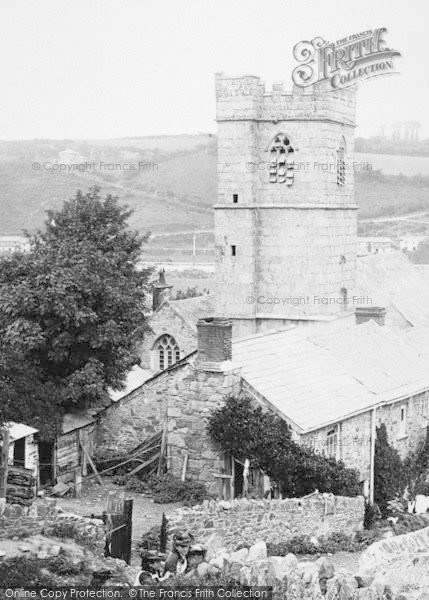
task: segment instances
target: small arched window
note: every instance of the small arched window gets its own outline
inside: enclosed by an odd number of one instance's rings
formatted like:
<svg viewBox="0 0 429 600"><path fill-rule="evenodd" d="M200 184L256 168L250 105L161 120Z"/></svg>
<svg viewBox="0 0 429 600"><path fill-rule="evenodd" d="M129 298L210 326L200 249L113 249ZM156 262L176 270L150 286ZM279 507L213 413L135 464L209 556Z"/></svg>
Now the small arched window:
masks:
<svg viewBox="0 0 429 600"><path fill-rule="evenodd" d="M269 179L270 183L285 183L289 186L293 185L294 177L294 152L289 139L285 134L277 134L269 146Z"/></svg>
<svg viewBox="0 0 429 600"><path fill-rule="evenodd" d="M180 350L178 344L171 335L164 334L155 342L154 349L156 361L156 368L159 370L164 370L180 360Z"/></svg>
<svg viewBox="0 0 429 600"><path fill-rule="evenodd" d="M345 182L345 143L343 139L337 151L337 186L344 186Z"/></svg>

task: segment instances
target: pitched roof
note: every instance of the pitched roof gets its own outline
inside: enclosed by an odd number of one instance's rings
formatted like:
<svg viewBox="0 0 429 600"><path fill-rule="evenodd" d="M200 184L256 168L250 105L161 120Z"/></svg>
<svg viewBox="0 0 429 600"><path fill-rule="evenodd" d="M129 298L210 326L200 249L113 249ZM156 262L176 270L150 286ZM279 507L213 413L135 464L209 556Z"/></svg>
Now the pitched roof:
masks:
<svg viewBox="0 0 429 600"><path fill-rule="evenodd" d="M179 300L175 300L169 301L170 305L174 308L185 321L192 330L197 331L196 324L199 319L208 316L212 314L214 310L214 296L205 294L201 296Z"/></svg>
<svg viewBox="0 0 429 600"><path fill-rule="evenodd" d="M338 360L327 350L313 343L300 328L291 327L281 331L258 335L233 342L233 361L242 366L242 377L261 395L287 418L303 430L319 427L352 412L372 405L374 398L360 383L350 376Z"/></svg>
<svg viewBox="0 0 429 600"><path fill-rule="evenodd" d="M394 332L386 327L381 327L371 321L342 332L324 336L311 335L302 329L293 327L233 341L233 361L242 366L242 376L251 386L288 419L294 423L303 431L319 428L368 409L382 402L387 402L417 393L425 388L429 390L429 373L423 362L407 339L405 332Z"/></svg>
<svg viewBox="0 0 429 600"><path fill-rule="evenodd" d="M146 381L153 376L153 372L149 369L143 369L136 365L128 372L126 379L124 387L122 390L112 390L110 387L108 391L110 398L113 402L116 402L122 398L138 388Z"/></svg>
<svg viewBox="0 0 429 600"><path fill-rule="evenodd" d="M372 300L372 305L386 308L388 317L392 309L397 311L414 327L429 326L429 281L409 260L402 251L390 250L381 253L357 258L356 287L358 296L369 296Z"/></svg>

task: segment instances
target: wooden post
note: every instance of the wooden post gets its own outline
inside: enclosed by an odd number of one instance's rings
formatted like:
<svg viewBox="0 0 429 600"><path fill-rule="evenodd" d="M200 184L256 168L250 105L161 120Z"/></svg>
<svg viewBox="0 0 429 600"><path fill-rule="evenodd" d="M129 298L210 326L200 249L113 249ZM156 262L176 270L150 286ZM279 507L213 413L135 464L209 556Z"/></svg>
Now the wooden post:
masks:
<svg viewBox="0 0 429 600"><path fill-rule="evenodd" d="M92 469L95 475L96 479L100 486L102 486L102 481L100 476L90 456L81 440L79 440L79 442L81 446L86 458Z"/></svg>
<svg viewBox="0 0 429 600"><path fill-rule="evenodd" d="M186 474L188 461L189 456L187 452L184 457L183 467L182 470L181 481L184 482L186 478Z"/></svg>
<svg viewBox="0 0 429 600"><path fill-rule="evenodd" d="M2 427L2 445L0 459L0 498L6 498L7 494L7 482L8 472L9 450L9 431L6 427Z"/></svg>
<svg viewBox="0 0 429 600"><path fill-rule="evenodd" d="M75 471L75 496L76 498L80 498L82 493L82 473L80 467L78 467Z"/></svg>

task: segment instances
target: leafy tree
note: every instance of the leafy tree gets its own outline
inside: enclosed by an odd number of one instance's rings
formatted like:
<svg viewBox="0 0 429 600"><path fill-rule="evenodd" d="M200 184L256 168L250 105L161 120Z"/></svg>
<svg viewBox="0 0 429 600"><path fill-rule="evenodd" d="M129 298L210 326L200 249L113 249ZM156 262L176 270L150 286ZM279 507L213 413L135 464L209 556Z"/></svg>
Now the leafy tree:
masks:
<svg viewBox="0 0 429 600"><path fill-rule="evenodd" d="M412 499L417 494L429 495L429 426L426 429L426 437L424 443L415 452L411 452L404 461L404 471L408 488Z"/></svg>
<svg viewBox="0 0 429 600"><path fill-rule="evenodd" d="M85 194L80 191L58 211L48 211L44 230L28 236L31 250L27 253L16 253L0 261L0 392L2 400L0 419L28 422L40 428L43 437L51 437L58 428L62 416L66 411L106 402L108 388L120 389L129 370L138 360L136 345L143 337L145 328L144 313L149 272L137 268L142 246L148 237L129 230L126 223L132 211L118 203L118 199L109 195L104 199L100 198L99 188L95 187Z"/></svg>
<svg viewBox="0 0 429 600"><path fill-rule="evenodd" d="M207 430L211 438L223 451L242 461L248 458L253 466L258 467L280 484L283 494L290 496L302 496L317 489L322 492L331 492L338 495L356 495L360 494L358 473L354 470L346 468L343 463L317 454L313 451L297 444L291 438L291 430L285 421L271 411L263 411L261 407L253 407L251 399L230 397L222 407L213 412L210 417Z"/></svg>
<svg viewBox="0 0 429 600"><path fill-rule="evenodd" d="M387 505L389 501L394 499L397 494L401 494L405 487L403 463L397 450L389 445L386 427L383 422L376 430L375 450L374 461L374 501L378 505L383 516L387 516Z"/></svg>

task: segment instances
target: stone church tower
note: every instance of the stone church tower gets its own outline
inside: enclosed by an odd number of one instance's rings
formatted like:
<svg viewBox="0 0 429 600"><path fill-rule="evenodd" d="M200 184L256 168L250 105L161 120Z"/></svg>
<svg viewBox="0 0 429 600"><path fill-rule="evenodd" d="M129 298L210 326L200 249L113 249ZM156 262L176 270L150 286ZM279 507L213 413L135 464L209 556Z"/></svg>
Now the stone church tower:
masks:
<svg viewBox="0 0 429 600"><path fill-rule="evenodd" d="M278 83L267 93L259 78L254 76L232 78L216 74L216 89L218 133L218 201L215 207L215 236L216 314L233 318L235 336L242 336L293 323L321 327L342 327L354 323L353 295L355 274L357 229L353 166L355 111L355 92L350 90L325 93L311 89L297 89L286 94Z"/></svg>

